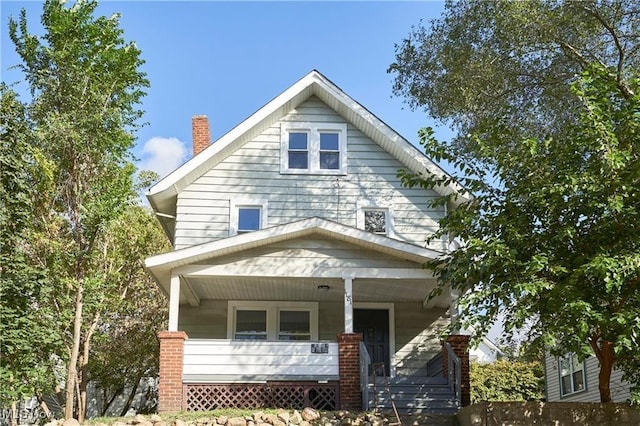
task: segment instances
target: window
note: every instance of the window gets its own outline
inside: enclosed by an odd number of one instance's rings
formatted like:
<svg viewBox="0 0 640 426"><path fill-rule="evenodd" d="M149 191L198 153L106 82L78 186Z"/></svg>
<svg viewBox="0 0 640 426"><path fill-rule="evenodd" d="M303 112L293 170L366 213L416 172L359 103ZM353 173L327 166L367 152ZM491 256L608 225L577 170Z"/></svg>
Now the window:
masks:
<svg viewBox="0 0 640 426"><path fill-rule="evenodd" d="M585 384L586 383L585 376L584 362L579 362L578 358L575 354L571 354L564 357L559 358L560 378L561 396L566 396L575 393L583 391L586 389Z"/></svg>
<svg viewBox="0 0 640 426"><path fill-rule="evenodd" d="M383 202L361 201L357 203L356 220L356 224L357 228L380 235L393 236L392 224L391 207Z"/></svg>
<svg viewBox="0 0 640 426"><path fill-rule="evenodd" d="M336 174L346 174L347 125L339 122L335 124L292 122L294 123L283 123L281 131L281 173Z"/></svg>
<svg viewBox="0 0 640 426"><path fill-rule="evenodd" d="M250 232L267 227L267 200L230 200L230 223L229 225L230 235L235 235Z"/></svg>
<svg viewBox="0 0 640 426"><path fill-rule="evenodd" d="M303 341L317 340L318 330L318 304L314 302L302 302L238 301L230 301L228 307L228 337L236 340Z"/></svg>
<svg viewBox="0 0 640 426"><path fill-rule="evenodd" d="M236 327L234 335L234 339L243 340L267 340L267 316L265 310L244 310L240 309L236 311Z"/></svg>
<svg viewBox="0 0 640 426"><path fill-rule="evenodd" d="M300 311L282 310L278 312L279 314L278 340L311 340L310 325L310 312L305 310Z"/></svg>

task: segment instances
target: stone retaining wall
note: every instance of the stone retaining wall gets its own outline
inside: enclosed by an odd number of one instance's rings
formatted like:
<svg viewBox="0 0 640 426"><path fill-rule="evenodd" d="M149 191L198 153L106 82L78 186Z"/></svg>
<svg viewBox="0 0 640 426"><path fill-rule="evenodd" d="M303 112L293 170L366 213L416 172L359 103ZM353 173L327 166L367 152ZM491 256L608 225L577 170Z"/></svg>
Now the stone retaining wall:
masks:
<svg viewBox="0 0 640 426"><path fill-rule="evenodd" d="M541 402L486 402L465 407L458 412L457 417L459 426L521 426L536 425L571 426L575 425L588 426L635 426L640 425L640 407L633 407L627 404L608 404L592 403L558 402L545 403Z"/></svg>

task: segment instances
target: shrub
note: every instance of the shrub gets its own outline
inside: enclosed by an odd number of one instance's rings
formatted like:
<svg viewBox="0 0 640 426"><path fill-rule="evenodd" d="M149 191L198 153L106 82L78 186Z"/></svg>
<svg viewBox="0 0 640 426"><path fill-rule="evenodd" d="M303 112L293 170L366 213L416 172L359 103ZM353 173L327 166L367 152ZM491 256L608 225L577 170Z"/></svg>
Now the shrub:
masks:
<svg viewBox="0 0 640 426"><path fill-rule="evenodd" d="M538 361L531 362L499 360L495 362L486 364L474 363L470 364L471 399L472 403L483 401L536 401L544 398L544 375L542 363Z"/></svg>

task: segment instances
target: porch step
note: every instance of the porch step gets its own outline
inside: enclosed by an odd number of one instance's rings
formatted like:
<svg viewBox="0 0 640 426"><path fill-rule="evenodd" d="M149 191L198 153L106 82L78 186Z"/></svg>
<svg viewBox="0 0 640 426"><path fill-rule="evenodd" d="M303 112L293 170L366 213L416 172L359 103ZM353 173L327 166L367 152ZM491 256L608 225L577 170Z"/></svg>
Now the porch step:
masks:
<svg viewBox="0 0 640 426"><path fill-rule="evenodd" d="M373 384L369 384L369 406L372 408L376 407L382 411L389 412L394 411L390 400L394 401L397 409L400 414L409 414L414 415L419 414L446 415L453 415L458 411L459 407L453 392L450 388L445 379L445 383L422 383L418 380L395 378L389 385L391 396L390 398L384 383L377 383L377 396L374 392L374 388Z"/></svg>

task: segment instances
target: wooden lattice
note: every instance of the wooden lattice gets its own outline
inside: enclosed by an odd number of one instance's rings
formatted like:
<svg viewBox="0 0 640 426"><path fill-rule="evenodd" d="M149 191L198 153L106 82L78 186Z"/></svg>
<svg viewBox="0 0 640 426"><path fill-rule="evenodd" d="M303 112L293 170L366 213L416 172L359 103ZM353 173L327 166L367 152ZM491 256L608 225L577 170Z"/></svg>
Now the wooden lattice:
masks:
<svg viewBox="0 0 640 426"><path fill-rule="evenodd" d="M186 410L191 411L204 411L219 408L231 408L252 409L272 407L278 408L303 409L305 406L323 410L334 410L338 408L338 382L325 383L307 382L290 383L286 382L269 382L267 383L245 384L186 384Z"/></svg>

